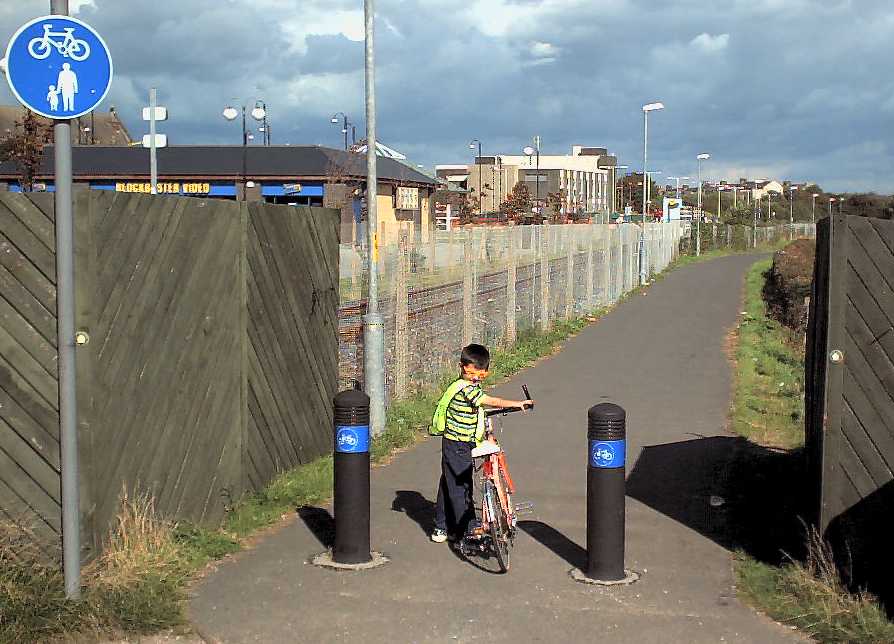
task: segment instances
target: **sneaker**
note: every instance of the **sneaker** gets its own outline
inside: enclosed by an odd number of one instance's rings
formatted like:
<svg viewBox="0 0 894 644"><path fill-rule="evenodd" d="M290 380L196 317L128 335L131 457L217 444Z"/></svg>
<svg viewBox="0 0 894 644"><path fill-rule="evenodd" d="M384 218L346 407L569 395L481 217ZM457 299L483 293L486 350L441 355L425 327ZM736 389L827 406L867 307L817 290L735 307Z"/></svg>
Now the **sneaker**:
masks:
<svg viewBox="0 0 894 644"><path fill-rule="evenodd" d="M438 543L442 543L446 541L448 537L447 532L443 530L435 528L432 532L430 536L432 542Z"/></svg>

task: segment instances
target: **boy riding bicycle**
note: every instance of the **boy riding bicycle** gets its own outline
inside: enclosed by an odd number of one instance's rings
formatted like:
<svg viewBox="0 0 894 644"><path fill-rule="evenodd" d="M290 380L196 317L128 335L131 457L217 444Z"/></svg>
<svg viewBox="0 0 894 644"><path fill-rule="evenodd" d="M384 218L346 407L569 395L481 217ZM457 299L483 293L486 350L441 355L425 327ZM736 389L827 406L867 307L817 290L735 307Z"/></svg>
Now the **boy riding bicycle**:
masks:
<svg viewBox="0 0 894 644"><path fill-rule="evenodd" d="M435 526L430 539L438 544L446 541L449 535L459 537L465 534L474 534L478 527L473 504L473 460L471 455L473 447L484 439L484 406L507 409L518 408L523 410L533 405L533 401L504 400L484 394L480 382L489 374L490 356L487 348L479 344L470 344L462 349L460 360L460 377L450 385L442 396L433 420L433 434L443 433L441 472L436 507Z"/></svg>

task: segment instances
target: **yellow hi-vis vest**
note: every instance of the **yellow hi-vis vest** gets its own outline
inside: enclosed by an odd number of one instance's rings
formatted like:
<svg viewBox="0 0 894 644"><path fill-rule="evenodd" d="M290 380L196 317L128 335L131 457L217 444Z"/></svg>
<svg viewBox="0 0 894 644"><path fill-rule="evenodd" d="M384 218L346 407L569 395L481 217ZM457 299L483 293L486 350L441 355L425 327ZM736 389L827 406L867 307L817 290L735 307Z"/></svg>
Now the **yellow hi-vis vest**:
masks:
<svg viewBox="0 0 894 644"><path fill-rule="evenodd" d="M450 385L439 400L436 407L432 420L429 433L434 436L440 436L444 434L446 430L446 417L448 408L453 399L465 388L474 384L463 379L458 379ZM477 422L474 437L476 444L480 444L484 438L486 420L485 410L479 406L477 412Z"/></svg>

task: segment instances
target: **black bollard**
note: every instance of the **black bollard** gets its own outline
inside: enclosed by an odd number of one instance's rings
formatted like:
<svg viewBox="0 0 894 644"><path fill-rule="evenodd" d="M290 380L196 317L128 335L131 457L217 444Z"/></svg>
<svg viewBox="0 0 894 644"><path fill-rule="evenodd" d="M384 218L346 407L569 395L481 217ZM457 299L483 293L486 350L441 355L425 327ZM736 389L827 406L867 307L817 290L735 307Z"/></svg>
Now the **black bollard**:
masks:
<svg viewBox="0 0 894 644"><path fill-rule="evenodd" d="M370 398L364 393L356 388L341 392L334 397L334 421L335 429L334 452L334 503L335 535L332 560L339 564L360 564L372 561L370 550L370 468L369 445L369 418Z"/></svg>
<svg viewBox="0 0 894 644"><path fill-rule="evenodd" d="M588 413L588 433L587 512L587 543L588 559L586 575L592 580L616 581L625 579L624 561L625 541L625 467L626 445L626 411L613 403L601 403L591 408Z"/></svg>

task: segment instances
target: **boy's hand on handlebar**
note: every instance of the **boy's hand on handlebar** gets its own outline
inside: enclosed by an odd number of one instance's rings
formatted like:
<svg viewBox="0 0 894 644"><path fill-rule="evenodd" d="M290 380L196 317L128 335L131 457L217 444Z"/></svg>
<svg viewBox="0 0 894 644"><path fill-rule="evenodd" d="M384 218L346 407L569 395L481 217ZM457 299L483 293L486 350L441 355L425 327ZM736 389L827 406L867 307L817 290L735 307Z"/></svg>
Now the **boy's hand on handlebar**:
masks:
<svg viewBox="0 0 894 644"><path fill-rule="evenodd" d="M534 401L529 399L529 400L522 401L519 406L520 409L525 413L534 406Z"/></svg>

